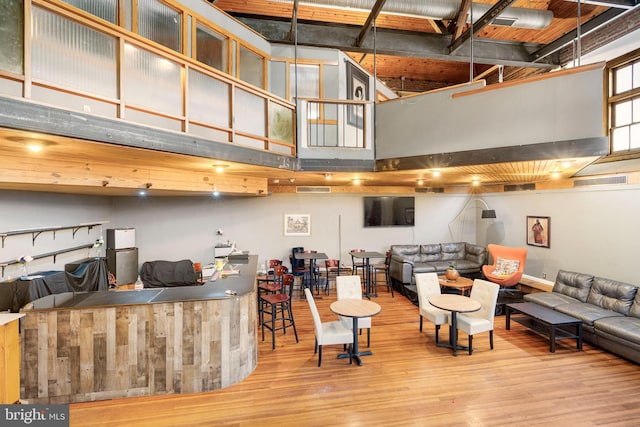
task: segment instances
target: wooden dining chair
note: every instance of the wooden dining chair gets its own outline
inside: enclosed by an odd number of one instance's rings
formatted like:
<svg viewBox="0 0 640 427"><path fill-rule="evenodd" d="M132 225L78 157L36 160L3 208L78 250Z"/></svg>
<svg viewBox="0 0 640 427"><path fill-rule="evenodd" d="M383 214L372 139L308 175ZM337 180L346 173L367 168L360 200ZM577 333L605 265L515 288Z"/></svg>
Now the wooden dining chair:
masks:
<svg viewBox="0 0 640 427"><path fill-rule="evenodd" d="M325 261L325 275L326 279L325 290L326 295L330 295L331 282L333 281L335 283L336 279L340 274L340 269L339 260L335 259L329 259Z"/></svg>

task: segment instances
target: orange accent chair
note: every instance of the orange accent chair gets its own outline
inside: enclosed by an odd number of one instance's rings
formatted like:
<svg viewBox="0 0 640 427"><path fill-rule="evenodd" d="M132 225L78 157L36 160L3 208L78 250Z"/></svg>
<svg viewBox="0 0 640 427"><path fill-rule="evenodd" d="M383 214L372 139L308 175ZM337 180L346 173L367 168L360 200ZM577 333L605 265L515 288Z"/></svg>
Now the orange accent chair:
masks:
<svg viewBox="0 0 640 427"><path fill-rule="evenodd" d="M523 274L526 261L527 252L527 248L523 247L519 248L502 246L494 244L488 244L488 251L493 261L493 265L483 265L482 270L486 279L503 287L512 287L518 284Z"/></svg>

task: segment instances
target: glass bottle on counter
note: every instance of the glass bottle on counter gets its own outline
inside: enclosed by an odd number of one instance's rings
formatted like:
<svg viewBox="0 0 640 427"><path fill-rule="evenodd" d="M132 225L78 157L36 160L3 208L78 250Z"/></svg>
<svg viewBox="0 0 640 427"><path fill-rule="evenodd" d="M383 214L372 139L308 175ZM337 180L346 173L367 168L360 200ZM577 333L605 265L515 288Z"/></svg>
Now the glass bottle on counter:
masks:
<svg viewBox="0 0 640 427"><path fill-rule="evenodd" d="M142 290L144 287L143 281L141 279L139 275L138 275L137 279L134 285L134 289L138 290Z"/></svg>

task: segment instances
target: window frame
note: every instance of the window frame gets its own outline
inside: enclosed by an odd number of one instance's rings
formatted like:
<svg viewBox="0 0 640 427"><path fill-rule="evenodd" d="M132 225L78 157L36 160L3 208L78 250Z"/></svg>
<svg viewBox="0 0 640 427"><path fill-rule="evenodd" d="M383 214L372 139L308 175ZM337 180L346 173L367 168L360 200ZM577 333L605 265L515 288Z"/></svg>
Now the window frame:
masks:
<svg viewBox="0 0 640 427"><path fill-rule="evenodd" d="M640 82L636 82L636 86L630 89L620 93L614 93L616 85L616 72L625 67L631 65L635 67L640 67L640 49L638 49L608 62L605 68L605 79L606 85L605 89L606 109L606 132L609 138L610 145L609 150L609 157L622 158L640 158L640 147L636 148L627 148L623 150L614 150L614 140L613 135L615 130L631 126L635 124L640 125L640 121L635 123L632 116L632 123L622 126L615 127L615 107L621 103L640 99Z"/></svg>

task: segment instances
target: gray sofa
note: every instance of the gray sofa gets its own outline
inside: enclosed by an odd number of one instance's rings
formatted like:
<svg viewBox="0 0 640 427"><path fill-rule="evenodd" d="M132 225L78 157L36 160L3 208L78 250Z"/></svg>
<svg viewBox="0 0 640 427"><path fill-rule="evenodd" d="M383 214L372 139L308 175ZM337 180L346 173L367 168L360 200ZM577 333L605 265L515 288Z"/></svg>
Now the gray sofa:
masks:
<svg viewBox="0 0 640 427"><path fill-rule="evenodd" d="M543 292L524 295L524 300L548 307L581 320L583 324L583 339L588 342L632 361L640 364L640 293L637 286L630 284L581 273L559 270L552 292Z"/></svg>
<svg viewBox="0 0 640 427"><path fill-rule="evenodd" d="M415 283L413 275L417 273L429 272L444 273L451 263L456 263L456 268L461 274L478 273L487 258L487 249L483 246L462 242L454 243L421 244L403 245L394 245L390 246L391 256L389 271L391 279L404 285L410 285Z"/></svg>

